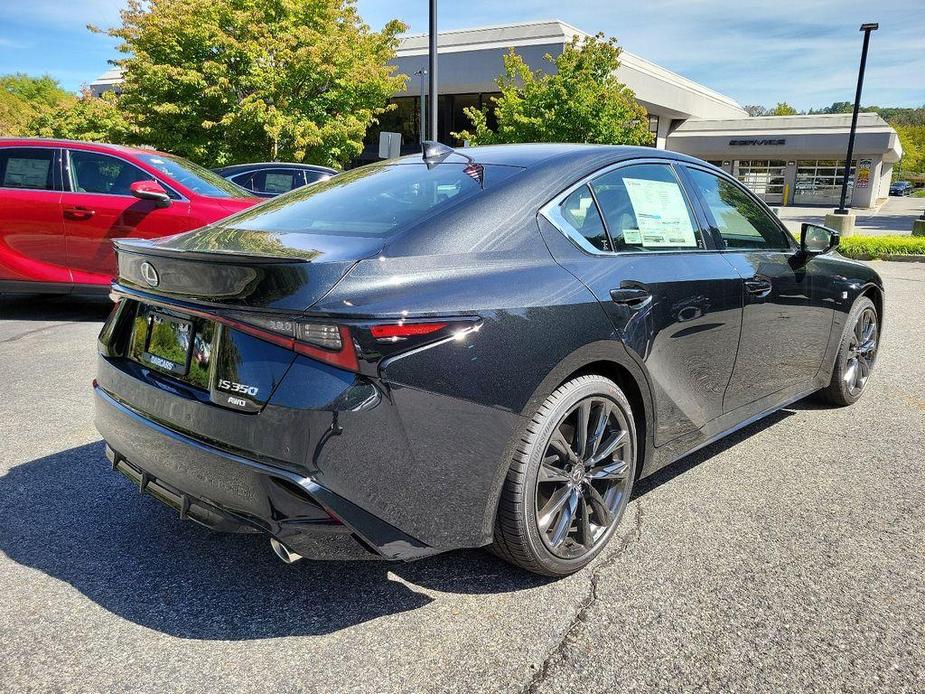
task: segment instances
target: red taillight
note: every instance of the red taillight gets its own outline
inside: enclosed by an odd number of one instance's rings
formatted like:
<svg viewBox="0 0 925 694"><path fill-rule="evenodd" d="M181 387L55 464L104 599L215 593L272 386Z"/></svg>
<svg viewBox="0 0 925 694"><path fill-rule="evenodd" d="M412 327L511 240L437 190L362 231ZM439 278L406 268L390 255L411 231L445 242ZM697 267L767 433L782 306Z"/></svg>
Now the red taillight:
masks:
<svg viewBox="0 0 925 694"><path fill-rule="evenodd" d="M447 327L448 323L441 322L435 323L402 323L390 325L377 325L370 328L371 335L378 340L396 339L395 338L401 339L409 337L425 335L437 332Z"/></svg>
<svg viewBox="0 0 925 694"><path fill-rule="evenodd" d="M314 346L300 341L293 341L293 348L296 352L338 367L352 371L358 371L359 367L357 356L352 338L349 329L345 326L338 326L342 345L340 349L336 351Z"/></svg>
<svg viewBox="0 0 925 694"><path fill-rule="evenodd" d="M348 326L338 326L340 341L340 349L333 349L312 345L289 336L226 317L214 317L217 321L235 329L258 338L291 350L297 353L337 367L353 371L359 371L358 360L353 341Z"/></svg>

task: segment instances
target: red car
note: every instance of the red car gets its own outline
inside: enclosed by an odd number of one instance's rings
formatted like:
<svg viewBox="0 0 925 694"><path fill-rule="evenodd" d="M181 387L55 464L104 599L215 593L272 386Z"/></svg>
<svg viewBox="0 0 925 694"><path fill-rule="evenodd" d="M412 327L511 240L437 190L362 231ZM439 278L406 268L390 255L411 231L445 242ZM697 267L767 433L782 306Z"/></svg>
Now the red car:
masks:
<svg viewBox="0 0 925 694"><path fill-rule="evenodd" d="M112 239L128 237L145 238L166 236L197 228L261 202L244 189L187 160L149 149L62 140L0 138L0 292L66 292L96 288L107 289L116 270Z"/></svg>

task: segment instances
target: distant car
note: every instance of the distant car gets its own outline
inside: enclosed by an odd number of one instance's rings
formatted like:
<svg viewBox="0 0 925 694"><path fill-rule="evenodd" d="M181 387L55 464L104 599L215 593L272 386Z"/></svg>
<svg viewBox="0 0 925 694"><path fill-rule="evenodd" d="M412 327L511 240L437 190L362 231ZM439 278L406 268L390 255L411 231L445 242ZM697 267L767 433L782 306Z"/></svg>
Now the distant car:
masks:
<svg viewBox="0 0 925 694"><path fill-rule="evenodd" d="M913 185L907 181L898 181L891 184L889 191L889 196L910 196L913 190Z"/></svg>
<svg viewBox="0 0 925 694"><path fill-rule="evenodd" d="M292 163L269 162L265 163L239 164L215 169L216 173L248 190L255 195L266 198L271 198L294 189L326 180L337 174L337 170L327 167L306 164Z"/></svg>
<svg viewBox="0 0 925 694"><path fill-rule="evenodd" d="M143 239L171 235L203 226L258 203L260 199L210 171L184 159L150 149L63 140L0 138L0 292L70 292L76 290L96 289L107 292L116 268L112 239L129 237Z"/></svg>

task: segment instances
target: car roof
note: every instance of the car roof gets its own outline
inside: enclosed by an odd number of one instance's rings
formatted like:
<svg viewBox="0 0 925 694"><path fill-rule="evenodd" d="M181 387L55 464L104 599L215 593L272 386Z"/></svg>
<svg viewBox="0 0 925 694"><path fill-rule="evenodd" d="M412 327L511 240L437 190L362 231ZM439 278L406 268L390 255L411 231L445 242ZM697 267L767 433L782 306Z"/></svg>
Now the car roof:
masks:
<svg viewBox="0 0 925 694"><path fill-rule="evenodd" d="M62 147L77 148L93 150L105 150L133 154L168 154L146 146L132 146L59 138L0 137L0 146L21 146L25 147L32 146Z"/></svg>
<svg viewBox="0 0 925 694"><path fill-rule="evenodd" d="M305 170L328 172L336 172L338 170L320 165L290 162L254 162L252 163L234 164L216 168L215 171L225 173L245 171L253 169L270 168L293 168Z"/></svg>
<svg viewBox="0 0 925 694"><path fill-rule="evenodd" d="M445 160L461 163L468 163L468 156L480 164L517 166L528 169L535 166L552 164L580 166L582 163L599 161L603 158L611 158L615 161L632 158L661 158L684 161L699 162L699 160L675 152L642 146L559 143L526 143L522 144L508 144L458 148ZM421 153L403 157L398 161L407 162L422 161Z"/></svg>

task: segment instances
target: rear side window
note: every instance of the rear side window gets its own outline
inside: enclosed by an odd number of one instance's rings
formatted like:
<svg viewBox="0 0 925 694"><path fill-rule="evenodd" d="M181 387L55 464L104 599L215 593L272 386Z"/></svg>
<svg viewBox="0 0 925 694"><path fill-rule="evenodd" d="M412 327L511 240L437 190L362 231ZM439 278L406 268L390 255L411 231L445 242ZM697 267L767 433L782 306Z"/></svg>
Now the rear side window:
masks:
<svg viewBox="0 0 925 694"><path fill-rule="evenodd" d="M469 165L444 162L429 168L422 162L365 166L355 169L314 185L300 188L289 195L247 210L219 223L219 227L282 233L311 233L381 237L406 228L439 211L452 206L498 184L521 170L517 167L494 165Z"/></svg>
<svg viewBox="0 0 925 694"><path fill-rule="evenodd" d="M154 180L152 176L133 165L119 158L88 151L68 150L68 170L72 191L76 192L131 196L130 186L133 182Z"/></svg>
<svg viewBox="0 0 925 694"><path fill-rule="evenodd" d="M277 194L281 194L302 186L304 182L301 171L297 170L274 169L264 171L256 172L251 180L250 188L256 191Z"/></svg>
<svg viewBox="0 0 925 694"><path fill-rule="evenodd" d="M615 251L639 251L693 249L704 247L696 221L679 182L671 166L658 164L640 164L617 169L596 178L591 184L610 234Z"/></svg>
<svg viewBox="0 0 925 694"><path fill-rule="evenodd" d="M559 227L564 226L571 230L573 238L587 250L608 251L612 250L600 213L593 196L587 185L582 185L566 197L553 212Z"/></svg>
<svg viewBox="0 0 925 694"><path fill-rule="evenodd" d="M54 190L54 150L43 148L5 148L0 150L0 186L5 188L43 190Z"/></svg>
<svg viewBox="0 0 925 694"><path fill-rule="evenodd" d="M727 249L789 249L790 245L778 225L756 201L736 184L726 179L698 169L687 169L693 182L706 204L715 226L722 238Z"/></svg>

